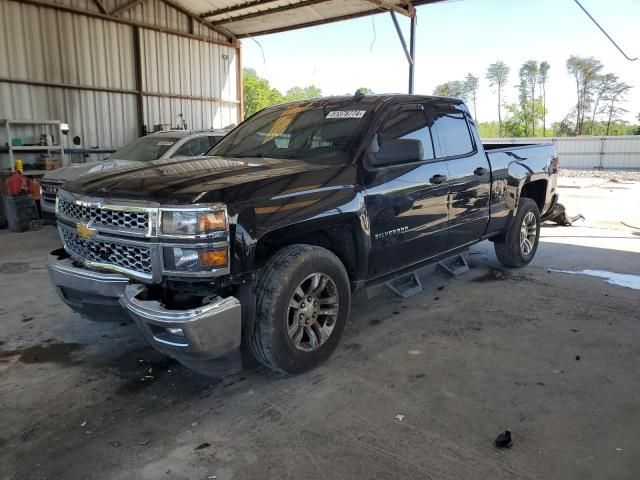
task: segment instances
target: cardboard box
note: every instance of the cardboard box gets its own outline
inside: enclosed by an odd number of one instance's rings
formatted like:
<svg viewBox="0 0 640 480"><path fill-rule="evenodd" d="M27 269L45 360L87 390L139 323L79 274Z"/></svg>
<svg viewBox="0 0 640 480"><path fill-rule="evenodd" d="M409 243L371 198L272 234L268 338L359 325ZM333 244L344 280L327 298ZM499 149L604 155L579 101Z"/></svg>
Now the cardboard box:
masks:
<svg viewBox="0 0 640 480"><path fill-rule="evenodd" d="M153 133L169 130L171 129L171 125L169 124L155 124L153 128Z"/></svg>
<svg viewBox="0 0 640 480"><path fill-rule="evenodd" d="M57 169L62 167L62 158L58 156L45 156L44 158L43 156L45 170L52 170Z"/></svg>

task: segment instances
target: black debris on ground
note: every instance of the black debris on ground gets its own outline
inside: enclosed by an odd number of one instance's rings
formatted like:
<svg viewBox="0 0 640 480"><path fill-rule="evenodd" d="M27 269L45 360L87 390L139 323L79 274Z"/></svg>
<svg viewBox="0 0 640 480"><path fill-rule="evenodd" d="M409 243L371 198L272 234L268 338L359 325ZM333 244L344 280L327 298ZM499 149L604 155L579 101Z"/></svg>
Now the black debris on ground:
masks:
<svg viewBox="0 0 640 480"><path fill-rule="evenodd" d="M512 448L513 445L511 433L508 429L503 433L499 434L495 440L495 444L497 448Z"/></svg>

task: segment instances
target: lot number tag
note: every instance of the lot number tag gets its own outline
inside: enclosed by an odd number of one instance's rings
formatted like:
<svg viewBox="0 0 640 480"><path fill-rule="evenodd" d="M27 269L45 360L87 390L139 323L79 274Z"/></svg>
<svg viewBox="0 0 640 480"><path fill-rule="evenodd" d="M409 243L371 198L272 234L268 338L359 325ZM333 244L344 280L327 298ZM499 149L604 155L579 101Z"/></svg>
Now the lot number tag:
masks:
<svg viewBox="0 0 640 480"><path fill-rule="evenodd" d="M329 112L326 116L327 119L333 118L334 119L346 119L351 118L360 119L365 115L366 111L356 110L349 110L347 111L333 111Z"/></svg>

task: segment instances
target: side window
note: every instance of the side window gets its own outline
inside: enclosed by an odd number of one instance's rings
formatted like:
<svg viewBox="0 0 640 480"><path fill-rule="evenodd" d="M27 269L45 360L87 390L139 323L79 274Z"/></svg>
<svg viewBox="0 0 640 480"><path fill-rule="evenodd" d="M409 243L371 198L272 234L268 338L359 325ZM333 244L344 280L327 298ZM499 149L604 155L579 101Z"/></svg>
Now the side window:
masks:
<svg viewBox="0 0 640 480"><path fill-rule="evenodd" d="M420 161L430 160L434 159L434 153L432 140L426 112L418 106L412 106L390 113L379 129L373 143L371 151L372 163L376 166L390 165Z"/></svg>
<svg viewBox="0 0 640 480"><path fill-rule="evenodd" d="M173 155L173 157L182 156L197 156L201 155L207 151L210 147L209 138L204 136L192 139L188 141L177 150Z"/></svg>
<svg viewBox="0 0 640 480"><path fill-rule="evenodd" d="M216 145L222 140L223 136L219 135L217 136L210 136L208 137L209 141L209 147L212 147Z"/></svg>
<svg viewBox="0 0 640 480"><path fill-rule="evenodd" d="M460 156L473 153L475 149L464 113L453 106L436 107L434 118L434 128L440 142L443 156L448 157Z"/></svg>

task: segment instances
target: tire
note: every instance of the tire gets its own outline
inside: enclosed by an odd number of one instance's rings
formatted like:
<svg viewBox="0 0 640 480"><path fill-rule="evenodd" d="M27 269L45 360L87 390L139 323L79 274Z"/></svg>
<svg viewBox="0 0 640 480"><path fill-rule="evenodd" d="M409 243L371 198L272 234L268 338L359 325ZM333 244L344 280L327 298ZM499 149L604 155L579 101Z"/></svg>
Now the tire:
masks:
<svg viewBox="0 0 640 480"><path fill-rule="evenodd" d="M521 198L517 212L511 223L507 232L501 238L494 240L494 247L497 258L504 265L508 267L523 267L529 264L534 257L539 243L541 218L538 207L535 201L529 198ZM529 235L526 235L528 247L523 238L524 235L523 224L527 225L526 231ZM529 222L535 221L535 225Z"/></svg>
<svg viewBox="0 0 640 480"><path fill-rule="evenodd" d="M309 371L324 362L337 347L350 313L351 292L348 275L341 261L331 252L321 247L299 244L285 247L274 254L263 267L256 289L256 317L253 331L248 340L249 349L259 363L277 372L293 374ZM312 302L305 301L311 296ZM305 294L302 299L301 292Z"/></svg>

